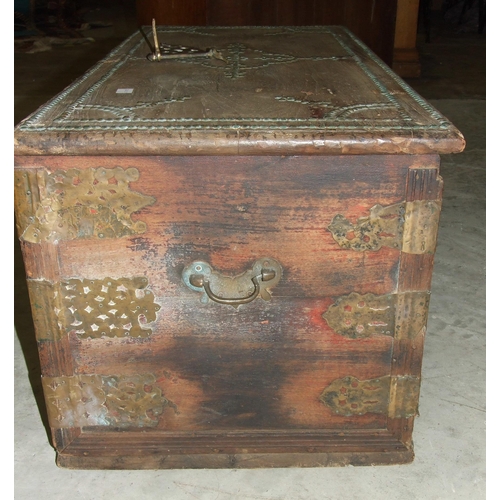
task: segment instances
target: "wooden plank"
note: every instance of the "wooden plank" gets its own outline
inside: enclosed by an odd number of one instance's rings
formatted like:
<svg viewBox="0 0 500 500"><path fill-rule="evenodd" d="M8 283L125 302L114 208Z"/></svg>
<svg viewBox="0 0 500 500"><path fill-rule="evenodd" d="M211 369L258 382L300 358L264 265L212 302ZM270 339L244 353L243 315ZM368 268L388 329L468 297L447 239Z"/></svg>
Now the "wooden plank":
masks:
<svg viewBox="0 0 500 500"><path fill-rule="evenodd" d="M352 465L378 465L412 462L414 449L403 445L386 432L373 430L369 432L345 430L339 433L330 431L316 432L297 431L260 433L256 432L234 433L196 434L197 441L178 434L167 435L155 432L135 434L127 432L127 439L123 440L123 433L101 432L85 432L63 453L58 455L58 465L62 467L89 469L95 468L118 469L219 468L298 467L324 467ZM101 446L106 442L105 453Z"/></svg>
<svg viewBox="0 0 500 500"><path fill-rule="evenodd" d="M264 313L258 305L241 313L194 306L179 301L166 305L161 324L148 339L109 338L80 340L71 335L73 357L76 363L75 374L129 375L153 372L158 386L171 404L159 418L159 427L165 429L237 428L288 427L334 428L384 426L385 414L350 417L337 416L320 401L321 394L332 380L353 374L364 380L390 374L392 338L384 335L357 341L337 335L325 324L310 325L315 303L285 300L269 305ZM321 312L324 302L316 305Z"/></svg>

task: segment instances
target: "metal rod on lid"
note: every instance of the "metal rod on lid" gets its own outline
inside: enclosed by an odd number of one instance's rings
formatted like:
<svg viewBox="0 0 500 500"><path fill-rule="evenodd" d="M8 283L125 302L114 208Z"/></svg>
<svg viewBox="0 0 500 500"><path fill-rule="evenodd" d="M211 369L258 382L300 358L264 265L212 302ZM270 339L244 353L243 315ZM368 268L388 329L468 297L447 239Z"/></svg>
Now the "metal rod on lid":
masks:
<svg viewBox="0 0 500 500"><path fill-rule="evenodd" d="M153 17L152 22L152 27L154 42L154 47L156 58L157 61L161 60L161 54L157 36L155 19Z"/></svg>

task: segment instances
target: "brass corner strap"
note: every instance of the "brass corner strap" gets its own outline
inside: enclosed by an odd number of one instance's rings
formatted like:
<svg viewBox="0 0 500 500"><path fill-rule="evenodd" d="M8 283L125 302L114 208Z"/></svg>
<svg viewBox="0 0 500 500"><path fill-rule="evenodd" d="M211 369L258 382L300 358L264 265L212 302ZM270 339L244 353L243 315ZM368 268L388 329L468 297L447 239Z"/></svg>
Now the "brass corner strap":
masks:
<svg viewBox="0 0 500 500"><path fill-rule="evenodd" d="M332 220L328 227L335 241L343 248L359 251L375 251L384 246L397 249L410 254L431 254L435 252L441 204L440 200L417 200L385 206L376 205L371 208L369 216L360 218L353 224L343 214L337 214Z"/></svg>
<svg viewBox="0 0 500 500"><path fill-rule="evenodd" d="M404 230L402 242L402 251L411 254L430 254L435 252L437 241L437 235L439 220L441 209L441 201L418 200L406 203Z"/></svg>
<svg viewBox="0 0 500 500"><path fill-rule="evenodd" d="M344 416L362 415L368 413L386 414L390 418L409 418L418 414L418 404L420 385L420 378L412 376L384 376L376 379L360 380L353 376L348 376L343 378L334 380L323 392L320 397L320 401L337 415Z"/></svg>

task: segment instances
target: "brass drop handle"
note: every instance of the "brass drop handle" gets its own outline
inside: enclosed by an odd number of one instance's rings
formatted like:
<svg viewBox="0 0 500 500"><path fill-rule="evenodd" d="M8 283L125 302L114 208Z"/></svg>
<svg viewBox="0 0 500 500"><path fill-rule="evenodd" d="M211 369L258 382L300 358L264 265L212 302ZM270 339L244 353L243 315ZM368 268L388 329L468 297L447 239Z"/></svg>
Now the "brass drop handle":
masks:
<svg viewBox="0 0 500 500"><path fill-rule="evenodd" d="M259 296L260 292L259 278L263 282L272 280L276 275L275 271L267 269L262 269L260 275L252 277L251 280L254 285L254 290L249 296L241 298L225 298L215 295L210 288L210 281L202 275L191 275L190 279L190 283L197 288L203 287L209 298L215 302L222 304L237 305L249 303Z"/></svg>
<svg viewBox="0 0 500 500"><path fill-rule="evenodd" d="M212 270L211 266L205 262L194 262L184 268L183 275L184 283L193 290L202 293L201 301L206 303L210 300L219 304L230 305L236 308L240 305L249 303L259 297L265 300L270 300L271 296L267 289L277 284L281 277L281 267L276 260L268 258L263 258L254 263L253 268L236 277L230 277L224 276ZM248 293L249 280L253 285L253 289ZM239 296L239 290L246 290L245 295ZM213 283L219 292L214 292L212 288Z"/></svg>

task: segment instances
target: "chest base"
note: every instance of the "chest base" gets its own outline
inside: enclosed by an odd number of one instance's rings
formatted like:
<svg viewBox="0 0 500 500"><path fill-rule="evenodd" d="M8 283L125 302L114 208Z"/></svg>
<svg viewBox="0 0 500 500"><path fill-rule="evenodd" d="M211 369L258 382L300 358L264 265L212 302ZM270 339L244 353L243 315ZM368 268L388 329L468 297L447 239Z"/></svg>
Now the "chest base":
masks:
<svg viewBox="0 0 500 500"><path fill-rule="evenodd" d="M83 432L71 444L58 454L57 463L61 468L78 469L204 469L234 469L308 467L363 466L404 464L412 462L414 457L413 446L406 446L387 432L358 433L306 432L242 433L183 435L167 436L153 431L146 436L140 432L125 437L121 432L103 434L95 431Z"/></svg>

